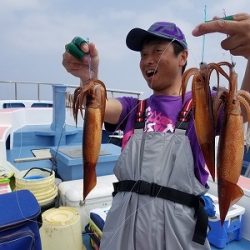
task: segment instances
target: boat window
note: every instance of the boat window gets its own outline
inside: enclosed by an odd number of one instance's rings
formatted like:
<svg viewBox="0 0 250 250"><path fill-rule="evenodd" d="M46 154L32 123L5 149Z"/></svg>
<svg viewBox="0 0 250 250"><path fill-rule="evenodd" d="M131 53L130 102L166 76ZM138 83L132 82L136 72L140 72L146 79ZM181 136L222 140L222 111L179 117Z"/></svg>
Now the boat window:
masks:
<svg viewBox="0 0 250 250"><path fill-rule="evenodd" d="M19 103L13 102L15 103L3 103L3 108L20 108L25 107L24 103Z"/></svg>
<svg viewBox="0 0 250 250"><path fill-rule="evenodd" d="M9 135L6 141L6 149L9 150L10 148L10 135Z"/></svg>
<svg viewBox="0 0 250 250"><path fill-rule="evenodd" d="M33 107L53 107L53 104L51 103L34 103L30 106Z"/></svg>

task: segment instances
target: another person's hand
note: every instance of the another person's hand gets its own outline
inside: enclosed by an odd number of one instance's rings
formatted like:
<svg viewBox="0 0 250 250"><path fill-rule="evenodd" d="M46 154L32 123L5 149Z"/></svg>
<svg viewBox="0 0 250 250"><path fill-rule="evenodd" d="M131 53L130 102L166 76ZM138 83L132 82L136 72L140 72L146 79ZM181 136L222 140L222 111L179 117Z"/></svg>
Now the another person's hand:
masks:
<svg viewBox="0 0 250 250"><path fill-rule="evenodd" d="M229 50L232 55L243 56L248 59L250 59L250 15L245 13L240 13L232 16L234 20L224 20L219 18L214 18L214 21L203 23L199 25L193 30L192 34L195 36L200 36L205 34L217 32L226 34L229 36L221 42L222 49Z"/></svg>
<svg viewBox="0 0 250 250"><path fill-rule="evenodd" d="M72 55L66 51L64 52L63 57L62 63L66 70L73 75L80 78L82 83L83 83L90 79L91 78L97 78L98 76L98 69L99 61L98 52L94 44L92 43L85 43L81 45L82 52L83 51L86 55L81 59L83 60L80 60L76 58Z"/></svg>

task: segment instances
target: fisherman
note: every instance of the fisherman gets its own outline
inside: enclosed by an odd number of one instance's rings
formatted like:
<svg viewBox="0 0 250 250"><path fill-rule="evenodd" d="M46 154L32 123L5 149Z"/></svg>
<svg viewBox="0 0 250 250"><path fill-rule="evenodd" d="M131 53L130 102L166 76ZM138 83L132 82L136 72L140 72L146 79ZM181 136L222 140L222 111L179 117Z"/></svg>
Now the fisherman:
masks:
<svg viewBox="0 0 250 250"><path fill-rule="evenodd" d="M114 196L111 208L107 216L100 247L101 250L153 249L162 250L183 249L187 250L194 249L211 249L206 237L208 217L203 208L201 196L206 193L208 188L207 183L208 174L206 170L203 156L196 137L192 116L180 123L180 117L189 111L191 92L186 93L184 103L180 95L180 91L182 80L182 75L186 67L188 55L188 46L184 34L176 24L169 22L156 22L150 26L148 30L137 28L132 29L127 35L126 42L129 49L139 52L141 56L140 63L140 69L142 74L153 94L143 102L139 102L135 97L123 97L107 100L105 115L105 125L108 130L114 130L121 129L124 133L123 139L122 152L115 167L114 172L119 181L114 186ZM66 51L63 56L63 64L67 71L80 79L82 85L89 80L89 71L91 70L92 78L98 78L98 72L99 58L97 49L93 43L85 43L81 45L82 51L89 54L80 61Z"/></svg>

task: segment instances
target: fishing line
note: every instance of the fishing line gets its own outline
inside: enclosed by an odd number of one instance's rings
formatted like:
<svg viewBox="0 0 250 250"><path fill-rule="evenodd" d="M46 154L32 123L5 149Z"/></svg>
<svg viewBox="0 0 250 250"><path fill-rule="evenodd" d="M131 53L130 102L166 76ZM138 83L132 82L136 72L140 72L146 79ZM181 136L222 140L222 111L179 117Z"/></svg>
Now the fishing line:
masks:
<svg viewBox="0 0 250 250"><path fill-rule="evenodd" d="M154 70L154 73L151 81L150 86L153 86L153 83L154 77L158 67L163 55L170 46L175 40L176 39L173 39L164 50L161 55ZM28 221L38 222L36 223L41 224L43 224L38 221L33 219L29 219L25 217L22 211L22 209L19 202L19 198L17 193L16 192L16 197L20 212L24 218ZM144 204L139 208L137 209L128 216L126 220L123 221L123 223L127 223L126 222L129 218L131 216L138 211L141 210L152 202L154 202L154 200L150 200L150 201ZM64 128L65 128L66 124L65 122L64 124L61 131L59 140L57 145L56 152L54 158L56 160L59 149L59 145L60 146ZM137 108L138 104L123 118L123 120L118 124L116 129L120 127L120 126L135 109ZM92 78L91 65L91 58L89 55L88 59L89 75L90 79ZM23 132L21 127L21 140L20 138L21 144L19 154L19 158L20 156L22 151L23 145L22 134ZM52 162L52 169L50 170L55 170L56 168L55 162ZM115 236L114 234L113 238ZM119 230L118 228L117 231Z"/></svg>
<svg viewBox="0 0 250 250"><path fill-rule="evenodd" d="M162 58L162 57L164 54L174 41L177 41L174 39L172 39L168 44L161 54L154 69L153 75L150 83L149 84L149 85L152 89L154 77L157 70L160 62ZM119 129L123 122L128 118L130 114L136 110L139 104L139 102L137 102L137 103L125 116L116 126L115 131ZM114 135L114 131L113 134L111 135ZM111 140L110 138L109 143Z"/></svg>
<svg viewBox="0 0 250 250"><path fill-rule="evenodd" d="M59 145L60 146L63 133L64 129L66 125L66 123L64 123L62 127L62 128L59 139L56 150L55 151L55 155L52 160L52 164L50 173L51 175L52 171L55 171L56 167L56 160L59 149ZM42 223L36 220L29 219L23 215L22 209L19 202L18 194L16 191L16 198L20 213L21 213L22 217L28 221L35 222L42 225ZM21 127L20 140L20 148L18 158L20 158L23 146L23 130ZM40 207L40 204L39 205Z"/></svg>
<svg viewBox="0 0 250 250"><path fill-rule="evenodd" d="M142 207L135 209L136 210L127 216L126 219L123 220L122 224L126 223L127 220L134 214L138 211L142 209L153 202L155 200L150 200L150 201L144 204L143 205ZM202 47L202 55L201 53L202 62L204 62L205 46L205 35L203 36ZM153 80L160 61L163 54L166 51L167 47L166 47L161 56L154 71L154 76L153 74L152 80L150 86L153 86ZM136 109L139 104L137 104L124 118L117 126L118 129L119 127L129 115L132 112ZM109 240L110 244L113 239L118 232L120 228L122 225L120 227L115 230L114 231L112 238ZM205 4L204 13L205 17L204 18L206 23L207 17L207 13L206 6ZM187 136L188 136L192 129L191 127L187 132ZM175 41L173 39L170 44ZM128 199L130 199L130 196L128 196ZM194 119L192 115L192 120ZM194 123L193 126L194 128ZM124 205L125 207L125 204Z"/></svg>
<svg viewBox="0 0 250 250"><path fill-rule="evenodd" d="M19 198L17 192L16 193L16 199L18 207L23 219L28 220L26 221L34 222L41 226L42 224L42 222L38 222L40 221L34 219L30 219L24 215L24 212L23 214L22 209L20 205Z"/></svg>
<svg viewBox="0 0 250 250"><path fill-rule="evenodd" d="M38 223L36 224L40 226L39 227L43 225L43 222L41 222L38 220L34 219L30 219L24 215L23 210L20 205L19 198L19 196L17 192L16 193L16 199L19 210L22 217L24 219L31 222ZM51 172L56 169L56 160L59 149L59 147L61 143L61 141L63 134L64 129L66 125L66 123L64 123L62 127L62 128L59 139L56 150L55 151L54 161L52 161L52 165ZM71 230L73 238L74 237L75 230L74 232L73 228L74 230L73 225L67 225L69 226L69 230ZM41 208L43 207L38 203ZM22 148L22 143L21 144L21 150ZM77 242L76 240L73 242ZM21 135L22 137L22 132ZM22 140L20 141L22 142Z"/></svg>
<svg viewBox="0 0 250 250"><path fill-rule="evenodd" d="M20 205L18 194L17 191L15 194L17 203L18 205L19 210L24 220L25 218L28 221L32 222L36 222L41 225L42 223L37 220L30 219L25 216ZM18 154L18 158L20 158L23 146L23 130L21 126L20 131L21 129L20 134L20 149Z"/></svg>
<svg viewBox="0 0 250 250"><path fill-rule="evenodd" d="M33 222L37 222L37 220L28 219L23 213L20 205L18 196L17 191L15 194L17 203L18 205L19 210L23 218L29 221ZM23 132L22 128L20 128L21 132L20 133L20 149L18 154L18 158L20 158L22 150L23 144L22 136ZM10 105L10 108L15 108L12 106L12 102ZM38 223L40 223L39 221Z"/></svg>
<svg viewBox="0 0 250 250"><path fill-rule="evenodd" d="M152 90L153 83L153 80L156 72L158 68L160 62L162 58L162 57L167 50L174 41L176 41L176 39L172 39L168 44L161 54L159 58L153 73L153 76L150 84L149 84Z"/></svg>
<svg viewBox="0 0 250 250"><path fill-rule="evenodd" d="M153 76L149 85L152 87L153 85L153 81L155 76L156 70L157 72L158 67L163 55L170 46L175 40L174 38L166 47L160 56L156 66L154 70L154 72ZM138 211L142 209L148 205L152 202L154 202L154 199L153 199L148 202L147 202L141 207L137 209L133 212L131 214L127 219L122 222L126 224L126 220L131 216ZM120 122L117 126L116 129L118 129L122 123L126 120L129 115L136 109L139 104L137 104ZM56 159L59 148L61 141L61 139L63 134L63 130L66 124L64 122L59 140L56 151L55 158ZM89 55L88 61L89 71L89 75L90 79L92 78L91 65L91 58ZM29 220L30 221L35 221L36 223L36 220L31 220L25 217L20 206L18 197L16 197L20 211L25 219ZM22 136L21 138L21 142L20 153L18 154L21 154L22 146ZM52 165L52 171L54 166L55 165ZM21 131L21 137L22 135L22 129ZM18 196L17 193L16 195ZM128 198L130 198L129 196ZM119 230L118 228L117 230Z"/></svg>
<svg viewBox="0 0 250 250"><path fill-rule="evenodd" d="M234 60L233 61L233 56L230 51L229 49L229 51L231 62L233 66L233 68L236 64ZM224 17L228 16L226 15L226 11L224 8L223 11ZM229 37L228 33L227 36L226 34L227 38ZM222 20L225 22L226 22L226 20Z"/></svg>
<svg viewBox="0 0 250 250"><path fill-rule="evenodd" d="M32 222L36 222L42 224L36 220L29 219L25 216L24 215L22 211L22 209L19 202L18 194L16 191L16 199L18 206L20 212L23 218L27 220ZM21 129L20 136L20 148L18 156L19 159L21 156L21 154L23 146L23 130L21 126L20 131Z"/></svg>
<svg viewBox="0 0 250 250"><path fill-rule="evenodd" d="M114 232L111 239L109 241L109 245L113 239L116 235L124 223L126 223L128 219L138 211L142 209L148 205L155 200L150 201L143 204L142 207L136 209L127 216L126 219L123 220L121 225L115 230L114 231ZM134 108L130 110L130 111L119 123L116 128L117 130L120 126L137 107L140 104L136 104ZM202 48L201 61L204 62L205 46L205 35L203 35ZM159 63L161 59L161 57L160 57L156 67L154 71L154 73L150 84L151 88L153 86L153 82L156 70L157 70ZM205 16L205 23L207 18L206 15L207 15L206 8L206 4L205 6L204 12ZM166 47L161 56L162 56L166 49L167 49ZM128 195L128 200L129 200L131 196ZM188 133L193 129L189 129L191 130L187 131ZM172 43L174 40L170 42ZM125 204L124 205L125 207Z"/></svg>
<svg viewBox="0 0 250 250"><path fill-rule="evenodd" d="M205 47L205 34L203 35L202 44L202 48L201 59L201 63L205 62L204 61ZM207 18L207 13L206 4L204 7L204 21L206 24Z"/></svg>
<svg viewBox="0 0 250 250"><path fill-rule="evenodd" d="M160 187L158 192L156 196L154 197L148 197L151 198L147 203L146 201L143 205L142 204L140 208L135 209L135 211L133 211L127 215L126 213L126 220L125 218L117 229L113 231L112 236L108 242L109 242L108 244L109 246L116 235L119 231L122 226L126 223L129 218L139 211L144 209L145 207L149 205L155 201L155 197L156 199L162 188L163 187ZM128 196L127 199L127 204L130 201L131 197L132 196L126 195ZM123 206L127 205L126 204L126 202L122 202L125 204ZM131 191L133 189L132 187ZM124 200L124 197L123 198Z"/></svg>
<svg viewBox="0 0 250 250"><path fill-rule="evenodd" d="M18 158L22 157L21 156L22 149L23 145L23 129L21 126L20 131L21 129L20 136L20 144L21 146L19 151Z"/></svg>
<svg viewBox="0 0 250 250"><path fill-rule="evenodd" d="M57 161L57 155L59 151L59 146L60 148L61 141L63 134L64 129L65 129L66 124L65 121L62 127L60 135L57 146L55 151L55 155L52 159L52 163L51 174L53 170L54 171L54 173L57 168L57 164L56 159Z"/></svg>
<svg viewBox="0 0 250 250"><path fill-rule="evenodd" d="M156 66L154 70L152 80L151 78L151 83L148 85L151 87L153 86L153 82L155 74L158 68L158 67L163 55L174 41L176 40L174 39L172 39L168 44L165 49L164 49L157 62ZM115 133L120 127L124 121L128 118L130 114L136 110L139 104L138 102L125 116L116 126L113 133L111 133L111 135L115 135ZM89 54L88 61L89 74L90 80L92 76L91 71L91 57ZM108 141L108 143L110 143L112 139L111 137Z"/></svg>
<svg viewBox="0 0 250 250"><path fill-rule="evenodd" d="M89 50L88 57L88 65L89 79L92 79L92 72L91 67L92 59L90 55L90 51ZM86 38L86 41L88 45L89 43L89 38Z"/></svg>
<svg viewBox="0 0 250 250"><path fill-rule="evenodd" d="M122 221L121 225L115 230L114 231L112 236L110 240L109 241L108 245L111 244L111 243L114 238L118 233L120 229L127 221L132 216L139 211L143 209L147 206L155 202L155 199L150 199L149 201L144 203L140 208L137 208L133 211L123 220ZM167 50L170 46L175 40L176 39L172 39L163 51L158 60L156 66L154 70L153 76L149 85L152 87L155 74L157 70L162 57ZM133 109L123 118L117 126L116 128L117 130L120 126L127 118L137 107L139 104L138 102ZM126 205L126 202L124 202L122 206L122 210ZM162 188L161 186L156 196L157 197ZM131 198L131 196L129 194L127 198L129 201ZM143 130L143 134L145 134L147 132ZM162 170L163 173L164 169L164 167Z"/></svg>
<svg viewBox="0 0 250 250"><path fill-rule="evenodd" d="M19 199L17 193L16 194L16 198L19 209L20 212L24 220L25 219L27 221L37 223L37 224L39 227L40 228L43 224L42 220L41 222L37 219L38 220L32 219L28 219L30 218L26 217L22 211L22 209L20 205ZM71 236L75 237L75 231L73 227L73 225L68 225L69 229L69 231L70 229L72 233ZM41 237L41 244L43 244L42 239ZM47 233L49 232L45 231L46 234L49 234ZM39 230L40 232L41 235L41 229ZM48 228L51 230L52 230L52 228ZM76 240L72 242L77 242ZM54 228L54 230L58 230L56 229ZM56 224L55 225L56 227Z"/></svg>

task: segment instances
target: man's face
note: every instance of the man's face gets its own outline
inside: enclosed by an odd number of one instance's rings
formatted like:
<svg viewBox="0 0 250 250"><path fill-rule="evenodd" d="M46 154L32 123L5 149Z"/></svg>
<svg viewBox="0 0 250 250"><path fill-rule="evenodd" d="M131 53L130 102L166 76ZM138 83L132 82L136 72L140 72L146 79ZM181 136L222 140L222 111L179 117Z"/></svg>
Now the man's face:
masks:
<svg viewBox="0 0 250 250"><path fill-rule="evenodd" d="M144 43L141 53L140 68L143 76L147 82L149 87L155 91L161 93L166 93L167 88L172 88L176 81L177 77L181 76L182 62L180 61L184 59L181 57L182 52L176 56L174 52L174 48L172 43L168 41L162 40L153 40L148 42Z"/></svg>

